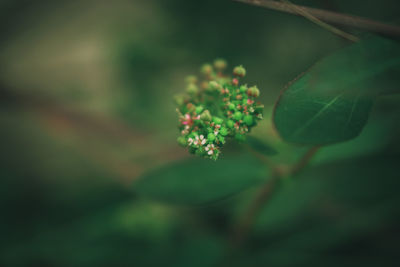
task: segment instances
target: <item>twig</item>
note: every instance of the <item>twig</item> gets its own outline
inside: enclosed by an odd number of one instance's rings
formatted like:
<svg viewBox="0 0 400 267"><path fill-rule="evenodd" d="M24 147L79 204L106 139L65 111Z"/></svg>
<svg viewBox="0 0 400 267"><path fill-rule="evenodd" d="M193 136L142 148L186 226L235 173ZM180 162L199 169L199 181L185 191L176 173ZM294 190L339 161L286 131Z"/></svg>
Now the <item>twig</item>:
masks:
<svg viewBox="0 0 400 267"><path fill-rule="evenodd" d="M251 228L260 212L262 208L267 202L271 197L273 193L277 183L281 178L287 175L293 176L297 174L306 167L312 158L320 148L320 146L314 146L309 149L299 160L298 162L291 167L289 171L285 171L284 169L277 168L273 169L272 176L268 182L263 186L257 195L246 210L239 221L236 227L234 229L233 236L231 239L233 249L240 247L246 240L250 232Z"/></svg>
<svg viewBox="0 0 400 267"><path fill-rule="evenodd" d="M344 26L348 26L369 31L394 36L400 36L400 27L395 25L391 25L377 21L361 17L314 8L307 7L298 5L293 5L305 11L320 20L334 24ZM272 0L232 0L234 1L267 8L288 13L296 15L301 15L295 10L291 7L285 3L279 2Z"/></svg>
<svg viewBox="0 0 400 267"><path fill-rule="evenodd" d="M310 161L313 157L319 150L322 147L320 146L313 146L315 147L311 147L300 159L291 169L290 174L292 176L296 175L305 168Z"/></svg>
<svg viewBox="0 0 400 267"><path fill-rule="evenodd" d="M237 225L234 229L233 236L231 242L233 248L237 248L241 246L246 240L250 232L251 228L254 223L261 209L264 205L270 198L280 177L280 176L276 171L270 179L261 189L255 198L251 203Z"/></svg>
<svg viewBox="0 0 400 267"><path fill-rule="evenodd" d="M304 9L300 7L295 5L289 1L287 0L282 0L280 1L286 4L295 11L299 14L303 16L307 19L325 29L337 35L349 40L353 42L358 42L359 38L353 35L339 29L331 25L324 22L311 14Z"/></svg>

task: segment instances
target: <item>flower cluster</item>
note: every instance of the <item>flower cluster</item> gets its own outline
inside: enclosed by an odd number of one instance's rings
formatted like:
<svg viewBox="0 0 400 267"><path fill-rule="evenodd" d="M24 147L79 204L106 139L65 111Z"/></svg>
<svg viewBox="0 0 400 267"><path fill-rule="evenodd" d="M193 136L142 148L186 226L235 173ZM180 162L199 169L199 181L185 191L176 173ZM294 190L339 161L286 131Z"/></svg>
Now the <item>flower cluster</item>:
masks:
<svg viewBox="0 0 400 267"><path fill-rule="evenodd" d="M227 138L233 138L240 142L245 141L245 134L249 132L262 118L263 105L255 101L260 93L256 86L249 87L246 85L240 85L240 79L246 75L246 70L241 66L233 68L233 78L223 74L227 64L224 60L218 59L213 65L207 64L202 66L201 71L204 77L204 81L198 81L197 77L191 75L187 79L187 83L186 94L176 96L175 101L178 107L180 136L178 138L178 143L188 148L190 152L205 157L216 160L221 152L221 148L225 143Z"/></svg>

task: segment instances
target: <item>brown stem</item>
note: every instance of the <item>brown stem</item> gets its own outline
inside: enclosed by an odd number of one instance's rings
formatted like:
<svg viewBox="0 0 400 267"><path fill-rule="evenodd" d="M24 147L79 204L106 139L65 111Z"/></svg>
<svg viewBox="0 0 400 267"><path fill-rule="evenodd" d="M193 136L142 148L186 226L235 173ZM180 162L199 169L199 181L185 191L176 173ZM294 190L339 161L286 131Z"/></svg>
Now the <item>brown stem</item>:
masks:
<svg viewBox="0 0 400 267"><path fill-rule="evenodd" d="M246 240L250 232L251 228L259 213L261 209L271 196L280 177L276 172L271 179L263 186L255 198L249 206L237 225L234 229L233 237L231 240L233 248L237 248L241 246Z"/></svg>
<svg viewBox="0 0 400 267"><path fill-rule="evenodd" d="M335 34L350 41L355 42L359 41L359 38L353 35L339 29L329 24L324 22L311 14L304 9L295 5L289 1L287 0L280 0L281 2L286 4L300 15L301 15L312 22L329 31L330 31Z"/></svg>
<svg viewBox="0 0 400 267"><path fill-rule="evenodd" d="M272 176L268 182L263 186L257 195L246 210L239 221L237 225L234 229L233 236L231 242L233 248L237 248L241 246L246 240L250 232L251 228L260 212L262 208L268 201L272 196L277 183L281 178L287 175L293 176L297 174L306 167L312 158L320 148L320 146L314 146L309 149L299 160L298 162L291 167L289 171L285 171L285 169L277 168L273 169Z"/></svg>
<svg viewBox="0 0 400 267"><path fill-rule="evenodd" d="M337 25L348 26L373 32L385 34L395 36L400 36L400 26L391 25L365 18L361 17L314 8L307 7L298 5L293 5L305 11L315 17L323 21L335 24ZM234 1L262 7L271 9L292 14L297 15L302 15L292 7L288 4L271 0L232 0Z"/></svg>
<svg viewBox="0 0 400 267"><path fill-rule="evenodd" d="M290 175L293 176L297 174L304 169L313 157L318 151L321 147L322 146L313 146L315 147L311 147L300 159L295 165L291 168Z"/></svg>

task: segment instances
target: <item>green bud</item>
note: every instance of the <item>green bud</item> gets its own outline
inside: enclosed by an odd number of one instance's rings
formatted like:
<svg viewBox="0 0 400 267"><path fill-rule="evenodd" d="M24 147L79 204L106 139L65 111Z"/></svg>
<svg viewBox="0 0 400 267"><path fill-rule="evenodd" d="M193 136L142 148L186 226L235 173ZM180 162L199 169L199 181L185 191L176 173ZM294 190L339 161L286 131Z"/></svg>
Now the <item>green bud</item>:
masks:
<svg viewBox="0 0 400 267"><path fill-rule="evenodd" d="M211 121L212 119L212 117L209 111L207 110L205 110L200 116L201 119L205 121Z"/></svg>
<svg viewBox="0 0 400 267"><path fill-rule="evenodd" d="M221 89L221 85L217 82L215 81L211 81L208 84L208 86L207 90L210 91L215 91Z"/></svg>
<svg viewBox="0 0 400 267"><path fill-rule="evenodd" d="M186 106L188 112L192 112L195 111L195 107L192 103L188 103Z"/></svg>
<svg viewBox="0 0 400 267"><path fill-rule="evenodd" d="M177 139L178 144L184 147L188 146L187 145L187 141L185 137L181 136L180 135Z"/></svg>
<svg viewBox="0 0 400 267"><path fill-rule="evenodd" d="M228 128L233 128L235 124L236 123L232 120L228 120L227 123L226 122Z"/></svg>
<svg viewBox="0 0 400 267"><path fill-rule="evenodd" d="M233 118L238 121L242 119L243 114L239 111L238 111L234 113Z"/></svg>
<svg viewBox="0 0 400 267"><path fill-rule="evenodd" d="M227 62L225 60L221 59L216 59L214 62L214 66L216 69L221 71L222 70L226 68L227 64Z"/></svg>
<svg viewBox="0 0 400 267"><path fill-rule="evenodd" d="M243 98L242 103L243 107L245 105L247 105L247 98Z"/></svg>
<svg viewBox="0 0 400 267"><path fill-rule="evenodd" d="M193 84L197 83L197 77L193 75L190 75L186 77L185 80L188 84Z"/></svg>
<svg viewBox="0 0 400 267"><path fill-rule="evenodd" d="M195 110L196 114L199 114L205 109L201 106L198 106L198 108L197 106Z"/></svg>
<svg viewBox="0 0 400 267"><path fill-rule="evenodd" d="M208 141L211 142L215 141L216 138L214 134L213 133L209 133L207 137Z"/></svg>
<svg viewBox="0 0 400 267"><path fill-rule="evenodd" d="M246 85L242 85L241 87L240 85L240 92L244 93L245 92L247 91L247 86Z"/></svg>
<svg viewBox="0 0 400 267"><path fill-rule="evenodd" d="M258 90L257 86L252 86L254 87L251 87L247 90L247 94L250 96L258 97L260 93L259 88Z"/></svg>
<svg viewBox="0 0 400 267"><path fill-rule="evenodd" d="M264 107L264 105L260 104L262 105L257 105L255 108L255 110L259 113L261 113L263 111Z"/></svg>
<svg viewBox="0 0 400 267"><path fill-rule="evenodd" d="M186 89L188 93L193 95L198 93L198 87L194 84L192 83L188 85Z"/></svg>
<svg viewBox="0 0 400 267"><path fill-rule="evenodd" d="M201 72L206 75L210 75L213 71L213 67L209 64L204 64L201 68Z"/></svg>
<svg viewBox="0 0 400 267"><path fill-rule="evenodd" d="M233 71L233 73L235 76L244 77L246 74L246 70L243 68L244 67L240 65L240 66L235 67Z"/></svg>
<svg viewBox="0 0 400 267"><path fill-rule="evenodd" d="M224 136L228 135L228 131L225 127L221 127L219 133L223 136Z"/></svg>
<svg viewBox="0 0 400 267"><path fill-rule="evenodd" d="M254 121L253 122L253 117L250 115L246 115L243 120L246 125L251 126L252 126Z"/></svg>
<svg viewBox="0 0 400 267"><path fill-rule="evenodd" d="M244 142L246 139L245 135L237 133L235 136L235 139L239 142Z"/></svg>
<svg viewBox="0 0 400 267"><path fill-rule="evenodd" d="M236 108L234 104L232 103L231 102L228 106L228 107L230 110L234 110Z"/></svg>
<svg viewBox="0 0 400 267"><path fill-rule="evenodd" d="M222 119L218 117L213 117L213 122L216 124L222 124L223 123L223 119Z"/></svg>

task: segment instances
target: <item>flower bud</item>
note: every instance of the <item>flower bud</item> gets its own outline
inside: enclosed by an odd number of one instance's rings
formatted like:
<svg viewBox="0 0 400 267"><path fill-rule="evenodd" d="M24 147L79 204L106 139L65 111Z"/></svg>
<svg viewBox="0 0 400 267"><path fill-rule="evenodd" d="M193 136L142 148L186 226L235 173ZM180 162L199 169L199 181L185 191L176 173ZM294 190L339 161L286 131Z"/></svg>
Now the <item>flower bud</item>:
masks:
<svg viewBox="0 0 400 267"><path fill-rule="evenodd" d="M240 85L240 92L244 93L245 92L247 91L247 86L246 85L242 85L241 87Z"/></svg>
<svg viewBox="0 0 400 267"><path fill-rule="evenodd" d="M215 140L216 138L214 134L213 133L209 133L207 137L207 138L209 141L210 142L216 141Z"/></svg>
<svg viewBox="0 0 400 267"><path fill-rule="evenodd" d="M184 147L188 146L187 145L187 141L185 137L181 136L180 135L177 139L178 144Z"/></svg>
<svg viewBox="0 0 400 267"><path fill-rule="evenodd" d="M246 75L246 71L243 67L242 65L235 67L233 71L233 73L235 76L244 77Z"/></svg>
<svg viewBox="0 0 400 267"><path fill-rule="evenodd" d="M213 117L213 121L214 123L219 125L223 123L223 119L222 119L218 117Z"/></svg>
<svg viewBox="0 0 400 267"><path fill-rule="evenodd" d="M247 115L245 116L244 117L243 121L246 125L251 126L252 126L254 122L253 120L253 116L249 115Z"/></svg>
<svg viewBox="0 0 400 267"><path fill-rule="evenodd" d="M198 108L197 106L195 110L196 114L200 114L203 110L204 108L202 106L198 106Z"/></svg>
<svg viewBox="0 0 400 267"><path fill-rule="evenodd" d="M218 82L214 81L210 81L208 84L207 90L211 92L213 92L217 90L220 90L221 89L221 85Z"/></svg>
<svg viewBox="0 0 400 267"><path fill-rule="evenodd" d="M235 124L236 123L232 120L228 120L227 123L227 127L229 128L233 128Z"/></svg>
<svg viewBox="0 0 400 267"><path fill-rule="evenodd" d="M264 107L264 105L260 104L255 107L255 111L258 111L256 112L261 113L263 111Z"/></svg>
<svg viewBox="0 0 400 267"><path fill-rule="evenodd" d="M206 110L201 114L200 118L204 121L211 121L212 119L212 117L209 111L207 110Z"/></svg>
<svg viewBox="0 0 400 267"><path fill-rule="evenodd" d="M201 72L206 75L210 75L213 71L213 67L209 64L204 64L201 68Z"/></svg>
<svg viewBox="0 0 400 267"><path fill-rule="evenodd" d="M222 59L216 59L214 62L214 66L217 70L221 71L225 69L227 65L226 61Z"/></svg>
<svg viewBox="0 0 400 267"><path fill-rule="evenodd" d="M231 102L228 106L228 107L230 110L234 110L235 109L235 105L232 103Z"/></svg>
<svg viewBox="0 0 400 267"><path fill-rule="evenodd" d="M250 96L258 97L260 93L259 88L258 90L257 86L252 86L254 87L251 87L247 90L247 94Z"/></svg>
<svg viewBox="0 0 400 267"><path fill-rule="evenodd" d="M192 83L188 85L186 89L186 90L189 94L193 95L198 93L198 87L194 84Z"/></svg>
<svg viewBox="0 0 400 267"><path fill-rule="evenodd" d="M226 136L228 134L228 130L224 127L221 127L219 132L222 136Z"/></svg>
<svg viewBox="0 0 400 267"><path fill-rule="evenodd" d="M192 112L195 111L195 107L192 103L188 103L186 106L186 107L188 111L188 112Z"/></svg>
<svg viewBox="0 0 400 267"><path fill-rule="evenodd" d="M233 118L238 121L242 119L243 114L239 111L238 111L234 113Z"/></svg>

